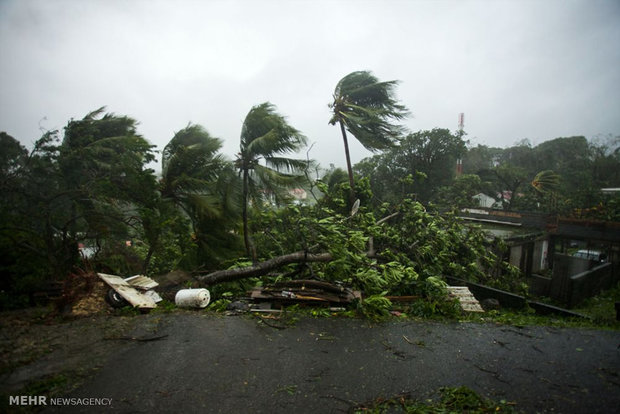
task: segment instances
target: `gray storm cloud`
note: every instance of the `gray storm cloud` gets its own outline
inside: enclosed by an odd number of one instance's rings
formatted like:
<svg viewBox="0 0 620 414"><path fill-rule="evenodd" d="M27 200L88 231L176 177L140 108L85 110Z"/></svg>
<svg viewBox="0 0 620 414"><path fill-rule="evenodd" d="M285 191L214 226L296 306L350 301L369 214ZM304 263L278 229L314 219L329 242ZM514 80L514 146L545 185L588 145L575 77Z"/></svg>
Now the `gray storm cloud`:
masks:
<svg viewBox="0 0 620 414"><path fill-rule="evenodd" d="M562 136L620 134L620 70L620 4L616 1L438 1L236 1L15 1L0 1L0 128L29 146L41 135L40 127L60 130L70 118L78 118L105 104L110 112L129 115L140 121L140 132L161 150L172 136L189 122L201 124L212 134L225 140L223 151L232 158L238 149L241 124L251 106L268 100L315 144L310 154L324 166L345 164L339 132L329 125L328 103L338 80L353 70L372 70L381 80L402 80L396 94L414 115L405 122L412 131L437 127L456 129L458 112L466 113L465 129L471 142L503 147L527 137L535 143ZM354 142L352 152L354 162L370 154Z"/></svg>

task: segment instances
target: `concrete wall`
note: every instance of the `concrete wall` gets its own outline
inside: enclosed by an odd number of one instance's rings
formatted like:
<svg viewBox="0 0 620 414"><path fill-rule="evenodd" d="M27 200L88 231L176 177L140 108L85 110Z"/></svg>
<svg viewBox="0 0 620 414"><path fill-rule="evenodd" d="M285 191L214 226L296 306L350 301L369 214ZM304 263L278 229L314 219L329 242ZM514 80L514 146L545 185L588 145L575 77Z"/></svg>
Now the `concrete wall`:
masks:
<svg viewBox="0 0 620 414"><path fill-rule="evenodd" d="M614 280L611 263L605 263L601 264L593 261L577 258L561 254L555 254L553 272L549 292L550 297L560 301L570 308L575 306L585 299L599 293L602 289L606 289L612 286Z"/></svg>
<svg viewBox="0 0 620 414"><path fill-rule="evenodd" d="M446 279L450 284L458 286L467 286L477 300L481 301L485 299L492 298L498 300L501 307L506 308L520 309L528 305L538 314L546 315L553 314L569 317L583 317L585 316L565 309L539 302L529 301L522 296L476 283L467 281L457 278L447 276Z"/></svg>
<svg viewBox="0 0 620 414"><path fill-rule="evenodd" d="M521 268L521 260L523 252L523 246L521 245L514 245L510 247L510 252L509 263L514 266L518 267L523 271L525 271L525 269Z"/></svg>
<svg viewBox="0 0 620 414"><path fill-rule="evenodd" d="M613 280L612 267L611 263L604 263L588 271L575 275L570 278L572 286L571 293L568 304L569 308L575 306L585 299L596 295L602 290L610 288Z"/></svg>
<svg viewBox="0 0 620 414"><path fill-rule="evenodd" d="M528 281L529 285L529 291L531 295L542 297L543 296L549 296L551 283L551 278L545 277L539 275L533 274Z"/></svg>

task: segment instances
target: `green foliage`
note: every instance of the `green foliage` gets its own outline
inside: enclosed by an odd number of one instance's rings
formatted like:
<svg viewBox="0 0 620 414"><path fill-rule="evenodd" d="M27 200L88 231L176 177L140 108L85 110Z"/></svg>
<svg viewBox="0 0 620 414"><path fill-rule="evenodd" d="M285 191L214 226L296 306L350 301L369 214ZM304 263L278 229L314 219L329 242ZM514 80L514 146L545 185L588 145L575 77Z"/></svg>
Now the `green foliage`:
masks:
<svg viewBox="0 0 620 414"><path fill-rule="evenodd" d="M136 307L128 306L124 306L123 308L117 309L114 310L115 314L119 316L137 316L141 314L140 308Z"/></svg>
<svg viewBox="0 0 620 414"><path fill-rule="evenodd" d="M227 298L221 298L214 301L209 304L208 309L217 312L222 312L226 311L227 307L231 302L231 300Z"/></svg>
<svg viewBox="0 0 620 414"><path fill-rule="evenodd" d="M159 313L170 313L177 309L175 303L165 299L163 299L163 300L157 303L157 307L150 312Z"/></svg>
<svg viewBox="0 0 620 414"><path fill-rule="evenodd" d="M404 132L405 128L395 122L405 118L408 114L406 107L399 104L395 97L395 88L397 81L380 82L370 71L357 71L349 74L338 82L333 95L333 102L328 105L333 113L329 123L332 125L339 124L345 149L346 162L350 188L349 193L349 203L353 204L356 198L355 185L346 130L350 133L367 149L374 152L392 147L396 141Z"/></svg>
<svg viewBox="0 0 620 414"><path fill-rule="evenodd" d="M167 208L166 204L161 203L156 209L145 209L141 211L143 230L141 236L134 244L134 251L141 257L142 263L147 264L143 269L143 273L155 275L164 274L176 269L191 269L196 267L198 246L195 240L191 236L190 231L191 225L189 219L183 215L172 212L160 211Z"/></svg>
<svg viewBox="0 0 620 414"><path fill-rule="evenodd" d="M539 193L545 193L555 191L557 190L560 182L560 176L551 170L545 170L538 173L534 178L531 184Z"/></svg>
<svg viewBox="0 0 620 414"><path fill-rule="evenodd" d="M620 329L620 322L616 318L615 303L620 302L620 283L618 283L610 289L603 291L598 295L587 299L583 302L579 304L577 308L573 309L576 312L589 316L593 322L600 326L607 326L616 329Z"/></svg>
<svg viewBox="0 0 620 414"><path fill-rule="evenodd" d="M278 204L289 197L285 190L301 185L307 176L300 174L307 166L307 161L284 157L284 155L298 151L306 144L306 137L287 123L285 118L277 112L275 106L268 102L252 107L244 121L241 134L240 150L235 165L242 177L243 189L242 198L243 233L247 256L257 259L249 233L248 216L248 207L251 202L256 208L266 203L270 204L270 196Z"/></svg>
<svg viewBox="0 0 620 414"><path fill-rule="evenodd" d="M150 209L142 212L144 235L149 249L145 255L145 262L149 263L152 257L154 264L150 272L168 271L178 267L191 270L202 267L210 269L216 268L221 262L237 255L240 249L238 237L234 234L240 217L239 204L239 184L231 163L225 160L219 152L222 140L212 137L202 126L190 124L176 134L164 149L162 157L162 178L160 182L161 199Z"/></svg>
<svg viewBox="0 0 620 414"><path fill-rule="evenodd" d="M21 390L20 395L38 396L42 395L49 396L54 396L65 390L65 388L69 381L69 379L66 374L61 373L52 376L48 376L41 379L29 383Z"/></svg>
<svg viewBox="0 0 620 414"><path fill-rule="evenodd" d="M436 128L434 129L412 133L399 140L397 145L383 153L363 160L355 166L355 170L361 175L371 180L371 188L377 199L386 202L396 203L405 198L415 198L420 201L427 202L434 198L439 189L448 185L453 181L456 170L456 161L466 150L463 134L459 132L453 134L447 129Z"/></svg>
<svg viewBox="0 0 620 414"><path fill-rule="evenodd" d="M429 199L446 208L470 207L474 193L500 194L504 207L552 211L581 217L610 220L620 220L620 197L603 195L597 188L620 186L618 137L589 142L583 137L557 138L534 147L526 140L506 150L481 146L467 149L463 133L437 128L401 136L405 129L396 123L408 114L393 96L397 81L381 82L367 70L346 75L335 88L330 124L340 124L346 145L346 130L372 151L386 150L357 164L355 184L338 168L311 186L325 195L313 206L288 204L287 188L302 186L312 162L287 157L303 147L307 139L267 102L253 107L243 122L239 156L233 164L220 154L221 140L210 135L203 127L191 124L177 132L162 152L162 176L159 181L146 165L154 159L154 148L137 132L137 121L99 109L78 120L71 120L62 132L49 130L35 144L30 153L7 133L0 133L0 189L4 197L0 201L0 290L0 306L11 307L26 303L30 294L51 279L60 279L76 266L87 266L117 274L164 273L177 268L189 270L215 270L237 261L267 259L297 251L331 254L331 261L290 265L267 277L217 285L214 293L243 292L256 284L303 277L342 282L367 293L363 314L381 316L389 307L384 295L416 295L422 298L407 311L415 315L453 314L454 303L445 300L444 277L453 276L519 292L525 289L519 270L502 260L506 249L500 241L489 241L479 229L464 226L452 213L439 213ZM77 247L82 243L98 250L88 264L83 262ZM455 159L462 157L466 174L454 179ZM239 234L245 235L246 257L240 259L243 248ZM351 213L356 198L361 206L355 214ZM250 244L249 235L254 234L255 249Z"/></svg>
<svg viewBox="0 0 620 414"><path fill-rule="evenodd" d="M2 187L4 200L0 205L0 214L3 224L0 230L0 246L3 250L2 272L8 276L3 278L3 287L17 294L31 276L36 276L41 281L47 279L61 279L74 267L80 264L79 242L105 247L129 239L133 226L139 226L132 207L149 204L154 199L155 179L153 171L144 167L154 159L152 146L136 132L136 121L127 117L104 113L103 107L79 120L71 120L65 128L63 136L57 131L48 131L37 141L29 154L12 144L9 138L3 136L2 143L15 158L11 160L2 159ZM31 292L37 289L37 282L24 289Z"/></svg>
<svg viewBox="0 0 620 414"><path fill-rule="evenodd" d="M341 124L369 150L374 151L389 148L402 133L405 128L392 122L404 119L408 114L406 107L399 104L395 97L395 88L399 81L380 82L370 71L357 71L349 74L338 82L333 95L334 100L329 106L332 110L332 117L329 121L330 125Z"/></svg>
<svg viewBox="0 0 620 414"><path fill-rule="evenodd" d="M278 210L263 211L253 217L255 240L266 258L282 255L295 251L329 252L333 260L323 263L290 265L278 276L261 278L266 283L292 278L313 277L328 281L342 282L365 293L368 297L359 304L361 314L373 317L384 315L391 308L384 295L416 295L422 297L405 312L420 316L444 315L451 317L458 315L459 309L457 302L447 300L445 276L451 276L519 289L521 280L518 276L518 270L504 262L491 251L484 233L475 228L466 227L453 215L427 211L420 203L404 199L397 208L385 204L375 213L363 205L355 216L347 214L347 204L342 196L346 194L346 183L341 187L337 185L332 193L325 187L326 197L314 206L294 206ZM374 214L390 218L378 225ZM336 207L341 213L334 211L331 206Z"/></svg>
<svg viewBox="0 0 620 414"><path fill-rule="evenodd" d="M600 188L620 186L620 139L612 136L589 140L582 136L558 138L544 142L534 147L526 140L512 147L503 149L480 146L469 149L463 158L463 167L465 172L479 174L485 187L484 192L490 196L503 195L505 191L512 192L510 200L500 198L506 209L534 210L579 215L583 210L598 209L601 204L606 211L612 211L607 217L617 216L617 206L607 204L606 196L600 192Z"/></svg>
<svg viewBox="0 0 620 414"><path fill-rule="evenodd" d="M468 207L478 207L477 202L473 197L483 191L483 185L479 176L474 174L465 174L455 178L451 185L438 188L436 196L436 203L440 206L459 210Z"/></svg>
<svg viewBox="0 0 620 414"><path fill-rule="evenodd" d="M119 241L115 242L111 241L104 244L100 253L95 258L91 259L91 265L107 273L118 275L122 275L126 277L140 273L142 269L142 260L137 251L131 246L127 246L124 241Z"/></svg>
<svg viewBox="0 0 620 414"><path fill-rule="evenodd" d="M384 297L384 293L380 295L373 295L366 298L359 302L358 307L358 312L366 318L374 320L378 320L389 316L392 306L392 302L388 299Z"/></svg>
<svg viewBox="0 0 620 414"><path fill-rule="evenodd" d="M403 309L407 315L422 318L445 318L454 319L458 318L461 313L461 309L457 299L449 300L445 297L440 298L430 298L417 300L405 307Z"/></svg>
<svg viewBox="0 0 620 414"><path fill-rule="evenodd" d="M358 413L374 413L378 414L387 413L395 413L399 412L406 413L432 414L485 413L515 413L514 403L503 400L497 402L481 396L473 390L465 386L457 387L443 387L439 389L439 399L427 399L423 401L411 398L409 394L402 394L389 398L378 398L372 401L353 407L353 412Z"/></svg>
<svg viewBox="0 0 620 414"><path fill-rule="evenodd" d="M506 405L506 401L502 401L498 404L479 395L474 391L464 386L458 387L444 387L440 389L441 394L440 403L448 410L455 412L497 412L501 411L506 412L511 412L513 411L510 406Z"/></svg>

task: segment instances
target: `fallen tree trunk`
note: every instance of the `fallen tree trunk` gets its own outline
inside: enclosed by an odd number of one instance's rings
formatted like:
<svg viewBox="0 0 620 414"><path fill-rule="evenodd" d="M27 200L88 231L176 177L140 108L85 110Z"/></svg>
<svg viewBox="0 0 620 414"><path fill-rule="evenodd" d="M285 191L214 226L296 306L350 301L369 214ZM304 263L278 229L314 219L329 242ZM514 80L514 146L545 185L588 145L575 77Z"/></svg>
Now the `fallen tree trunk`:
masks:
<svg viewBox="0 0 620 414"><path fill-rule="evenodd" d="M196 276L197 280L207 285L211 285L219 283L233 281L246 278L262 276L272 270L282 266L294 263L317 262L327 262L332 260L332 255L328 253L311 254L303 251L296 252L276 257L260 263L248 267L224 270L217 271L204 275Z"/></svg>
<svg viewBox="0 0 620 414"><path fill-rule="evenodd" d="M213 285L219 283L234 281L246 278L263 276L273 270L285 265L296 263L321 262L330 262L333 258L330 253L309 253L305 250L296 252L276 257L253 265L248 267L216 271L205 275L199 275L195 277L198 281L207 285ZM372 236L369 239L369 249L367 253L367 257L375 257L376 253ZM400 214L396 212L380 220L375 224L379 225ZM312 249L318 247L318 244L309 248Z"/></svg>

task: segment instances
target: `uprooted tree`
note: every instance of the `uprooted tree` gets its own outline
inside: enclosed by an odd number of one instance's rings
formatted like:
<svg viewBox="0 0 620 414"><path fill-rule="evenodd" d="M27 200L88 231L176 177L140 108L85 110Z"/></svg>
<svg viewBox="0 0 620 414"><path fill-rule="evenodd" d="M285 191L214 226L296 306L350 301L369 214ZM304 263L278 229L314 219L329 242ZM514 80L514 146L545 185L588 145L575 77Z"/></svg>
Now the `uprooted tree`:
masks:
<svg viewBox="0 0 620 414"><path fill-rule="evenodd" d="M462 225L454 216L441 214L405 196L383 203L371 193L369 178L357 179L355 194L361 208L352 215L351 184L332 175L327 184L319 181L308 185L322 194L313 206L278 203L268 193L249 204L247 226L254 239L256 259L243 250L239 199L241 180L234 171L233 164L220 154L220 142L199 126L191 124L177 133L164 150L162 176L158 179L146 166L153 158L153 147L136 132L134 119L104 113L102 108L77 121L70 121L63 136L56 132L45 133L30 153L11 137L3 135L0 142L10 156L0 157L1 183L5 197L0 209L4 221L0 233L2 288L7 292L28 293L37 288L39 281L61 280L76 266L84 266L78 251L79 243L97 250L86 265L89 269L128 275L143 271L151 275L178 269L191 270L200 282L218 291L242 291L254 283L306 278L342 282L365 292L366 296L431 294L438 289L444 276L454 276L512 289L520 284L515 270L490 251L482 231ZM12 296L0 291L0 307L5 307ZM277 159L275 164L292 165L290 160ZM296 166L311 165L308 161L295 161Z"/></svg>
<svg viewBox="0 0 620 414"><path fill-rule="evenodd" d="M448 275L517 289L519 281L517 269L504 262L490 250L484 235L480 230L464 226L456 217L428 211L421 203L406 199L397 206L384 205L374 212L363 205L355 215L350 214L347 207L348 183L341 183L336 190L331 192L323 185L327 196L315 206L296 206L257 213L253 220L255 240L263 259L257 263L243 262L224 270L200 274L196 277L201 283L210 287L251 278L261 278L265 281L280 281L288 279L310 278L334 282L338 281L363 291L367 296L396 295L431 295L436 291L441 291L442 280ZM369 191L367 180L361 180L357 189Z"/></svg>

